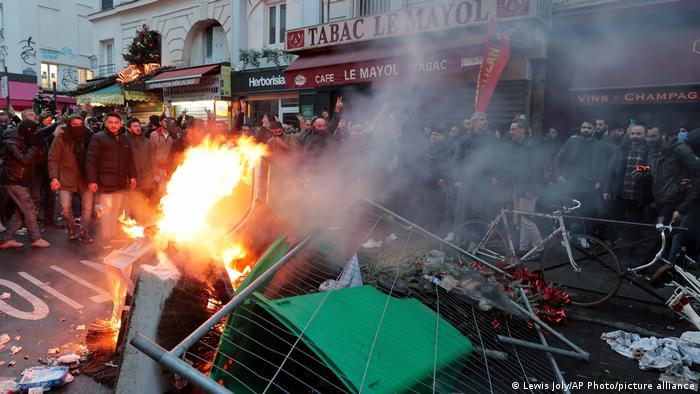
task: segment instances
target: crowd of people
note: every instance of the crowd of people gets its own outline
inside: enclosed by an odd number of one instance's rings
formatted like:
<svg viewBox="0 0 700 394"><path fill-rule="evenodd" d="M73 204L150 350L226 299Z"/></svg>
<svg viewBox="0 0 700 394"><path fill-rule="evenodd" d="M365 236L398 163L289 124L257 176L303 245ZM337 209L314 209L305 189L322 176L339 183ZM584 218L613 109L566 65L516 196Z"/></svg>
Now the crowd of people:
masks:
<svg viewBox="0 0 700 394"><path fill-rule="evenodd" d="M183 113L178 117L151 116L146 123L113 111L98 119L81 112L51 120L49 114L25 110L18 116L11 112L0 113L2 133L0 219L0 249L23 247L14 235L26 230L32 247L46 248L50 244L42 238L42 230L58 225L66 227L69 239L91 244L93 216L100 218L98 239L105 245L118 236L117 217L123 210L137 218L143 207L155 207L165 191L165 184L188 148L212 133L228 139L248 136L267 145L271 158L305 178L341 177L347 185L360 185L391 208L457 243L466 240L462 225L468 218L492 219L502 206L530 212L545 211L569 198L582 201L581 216L639 223L674 222L694 230L700 210L700 129L673 133L660 127L633 123L622 127L609 127L604 119L581 122L577 131L564 140L554 128L544 133L532 132L525 115L515 115L506 134L490 130L487 114L478 112L454 125L421 125L420 114L411 116L385 103L372 120L345 113L342 96L331 110L309 120L297 115L298 126L284 124L272 114L249 118L245 100L240 101L231 126L213 119L202 120ZM537 222L521 214L516 221L520 250L527 251L542 239ZM584 229L613 244L636 236L634 228L594 225ZM696 243L697 232L681 233L668 254L673 261L686 245Z"/></svg>

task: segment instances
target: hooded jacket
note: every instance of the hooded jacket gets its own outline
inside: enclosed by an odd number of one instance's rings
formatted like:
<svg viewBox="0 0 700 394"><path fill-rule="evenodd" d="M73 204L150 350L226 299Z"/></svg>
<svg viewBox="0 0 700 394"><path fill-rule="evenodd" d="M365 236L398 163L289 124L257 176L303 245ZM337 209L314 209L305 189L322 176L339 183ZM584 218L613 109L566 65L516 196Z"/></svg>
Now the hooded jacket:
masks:
<svg viewBox="0 0 700 394"><path fill-rule="evenodd" d="M38 125L32 126L33 130L28 124L26 120L20 123L17 129L6 130L4 134L5 142L2 151L2 164L0 168L0 179L3 185L19 185L29 187L33 184L34 171L38 149L34 146L30 146L30 136L35 132Z"/></svg>
<svg viewBox="0 0 700 394"><path fill-rule="evenodd" d="M71 192L77 192L82 188L86 188L85 167L86 154L92 133L85 127L85 136L80 140L73 139L63 126L59 126L48 154L48 163L49 179L57 178L61 185L61 189ZM82 162L80 162L78 156L82 156Z"/></svg>

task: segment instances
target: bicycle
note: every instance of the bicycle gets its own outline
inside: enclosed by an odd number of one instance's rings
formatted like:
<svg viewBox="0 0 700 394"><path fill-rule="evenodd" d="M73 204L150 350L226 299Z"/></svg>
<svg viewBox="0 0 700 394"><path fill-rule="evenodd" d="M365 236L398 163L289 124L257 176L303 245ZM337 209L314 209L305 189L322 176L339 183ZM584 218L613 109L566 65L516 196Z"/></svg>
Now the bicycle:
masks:
<svg viewBox="0 0 700 394"><path fill-rule="evenodd" d="M569 216L582 205L578 200L572 200L575 206L564 206L549 214L502 208L494 220L490 222L479 220L469 220L464 223L464 231L467 235L468 245L463 245L465 249L478 256L503 265L505 270L519 266L544 249L539 268L544 280L550 282L571 295L572 304L580 306L593 306L601 304L613 296L618 290L622 282L622 267L617 257L607 244L595 237L585 234L571 233L566 227L564 218ZM553 231L521 256L516 254L510 229L508 216L513 214L552 220L554 224ZM505 231L505 237L501 230Z"/></svg>

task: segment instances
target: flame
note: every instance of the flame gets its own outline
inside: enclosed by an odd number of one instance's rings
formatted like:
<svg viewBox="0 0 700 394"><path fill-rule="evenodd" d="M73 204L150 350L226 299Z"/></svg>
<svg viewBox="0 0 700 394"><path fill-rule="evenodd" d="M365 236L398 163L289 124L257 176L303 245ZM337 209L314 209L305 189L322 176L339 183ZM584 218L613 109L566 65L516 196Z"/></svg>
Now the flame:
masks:
<svg viewBox="0 0 700 394"><path fill-rule="evenodd" d="M119 221L122 225L122 229L126 235L130 238L139 238L144 236L144 226L139 226L135 220L130 218L126 218L125 212L121 212L123 213L119 217Z"/></svg>
<svg viewBox="0 0 700 394"><path fill-rule="evenodd" d="M266 153L266 145L256 143L252 137L241 137L231 144L222 139L207 138L201 143L188 149L181 164L176 169L166 187L166 192L160 201L156 232L152 239L157 250L165 250L170 243L176 243L178 247L219 261L224 264L234 289L250 271L251 267L245 264L244 259L248 255L240 244L231 244L229 240L224 241L229 229L217 225L217 219L227 214L216 206L225 198L232 195L237 186L242 182L251 185L254 168ZM123 229L129 236L143 237L143 229L134 220L127 220L123 214L120 219Z"/></svg>
<svg viewBox="0 0 700 394"><path fill-rule="evenodd" d="M240 264L247 254L243 248L239 245L233 245L222 250L219 257L220 261L223 263L231 281L231 284L234 290L238 287L245 277L252 269L250 265L245 265L242 271L237 270Z"/></svg>

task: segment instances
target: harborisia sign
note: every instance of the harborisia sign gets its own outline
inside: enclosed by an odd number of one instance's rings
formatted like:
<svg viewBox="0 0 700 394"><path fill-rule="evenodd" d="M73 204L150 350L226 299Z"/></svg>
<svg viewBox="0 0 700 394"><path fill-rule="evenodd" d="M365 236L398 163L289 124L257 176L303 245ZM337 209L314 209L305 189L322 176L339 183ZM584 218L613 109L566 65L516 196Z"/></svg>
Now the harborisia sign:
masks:
<svg viewBox="0 0 700 394"><path fill-rule="evenodd" d="M408 8L386 13L345 20L287 31L286 36L286 50L292 52L371 40L395 36L486 24L490 18L507 19L531 16L536 13L536 6L530 4L532 0L442 0L429 2L421 6Z"/></svg>

